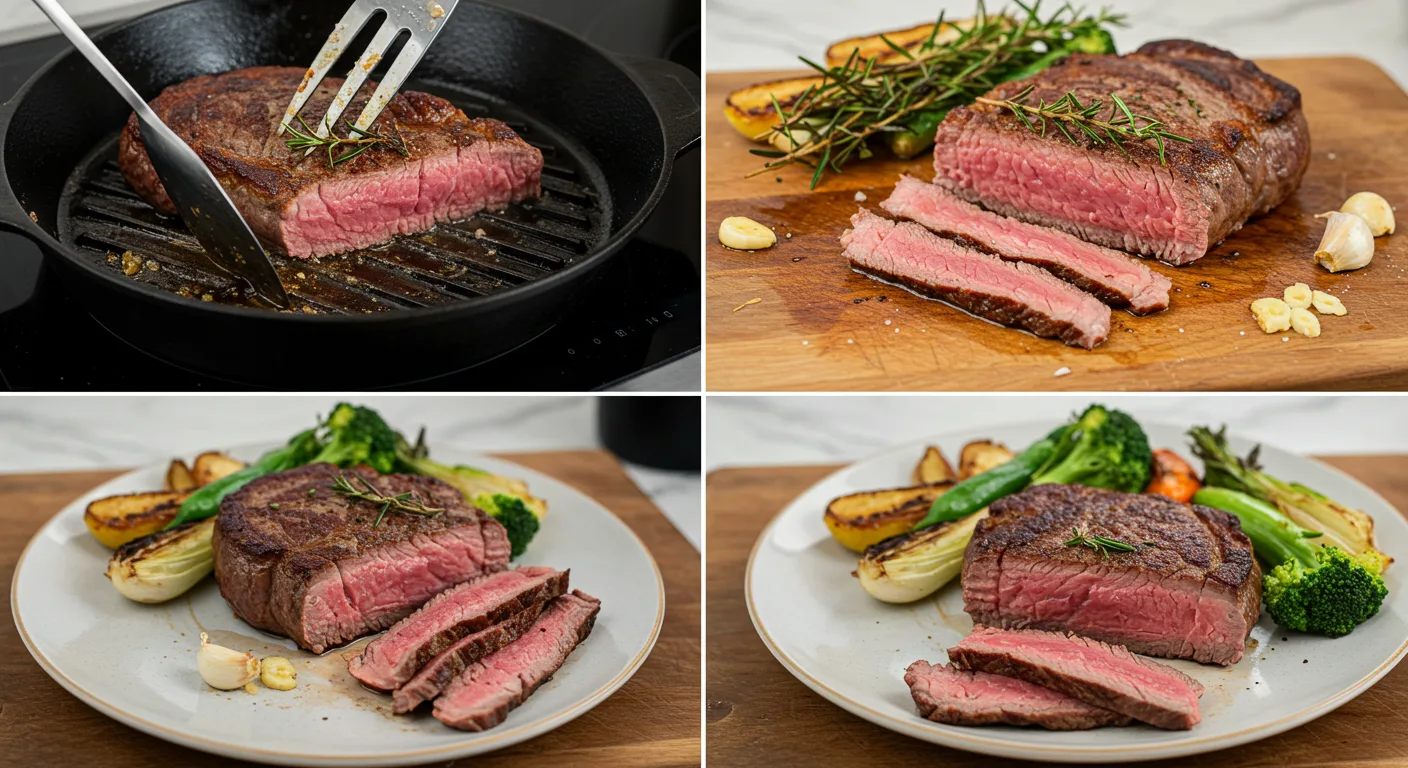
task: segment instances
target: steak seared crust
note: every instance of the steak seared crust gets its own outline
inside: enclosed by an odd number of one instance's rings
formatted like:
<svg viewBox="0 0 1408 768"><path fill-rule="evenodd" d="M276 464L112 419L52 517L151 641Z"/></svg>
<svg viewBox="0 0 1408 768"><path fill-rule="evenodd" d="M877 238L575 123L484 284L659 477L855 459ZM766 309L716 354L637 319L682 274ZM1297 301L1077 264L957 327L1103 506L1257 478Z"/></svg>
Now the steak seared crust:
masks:
<svg viewBox="0 0 1408 768"><path fill-rule="evenodd" d="M967 726L1002 724L1018 726L1037 726L1050 730L1085 730L1105 726L1122 726L1132 722L1132 718L1103 708L1094 706L1041 686L1016 678L959 669L953 666L933 665L921 660L913 663L906 670L905 679L920 715L934 722Z"/></svg>
<svg viewBox="0 0 1408 768"><path fill-rule="evenodd" d="M509 543L503 526L466 502L458 490L436 479L415 475L379 475L368 468L342 470L329 464L314 464L256 479L223 500L213 536L215 572L222 594L237 616L255 627L290 637L300 646L317 654L390 626L414 611L433 596L461 582L508 567ZM357 473L384 494L415 493L429 505L445 510L431 517L390 510L375 527L380 505L335 493L331 488L338 475Z"/></svg>
<svg viewBox="0 0 1408 768"><path fill-rule="evenodd" d="M962 669L1018 678L1101 708L1108 709L1164 729L1189 730L1201 720L1198 699L1203 693L1203 685L1173 668L1133 654L1126 648L1073 635L1029 630L1005 630L980 627L948 651L951 663Z"/></svg>
<svg viewBox="0 0 1408 768"><path fill-rule="evenodd" d="M278 135L287 105L307 70L287 67L255 67L216 75L202 76L168 87L150 105L160 118L191 147L216 176L257 236L296 257L327 255L379 244L397 235L424 231L438 222L464 218L483 209L495 210L540 194L542 154L497 120L468 117L446 99L415 91L398 92L371 128L373 133L404 138L409 157L381 144L331 168L325 149L307 156L286 146L290 134ZM130 117L119 141L119 164L129 184L144 199L165 214L177 212L149 161L135 114ZM329 76L320 84L302 111L311 125L324 114L344 79ZM349 121L358 115L378 84L367 82L345 112ZM347 127L340 124L336 133L344 136Z"/></svg>
<svg viewBox="0 0 1408 768"><path fill-rule="evenodd" d="M1136 653L1227 665L1240 660L1249 634L1259 615L1261 575L1249 541L1235 517L1215 509L1176 502L1160 496L1128 493L1047 483L1007 497L991 505L988 517L979 522L965 553L962 580L965 609L977 625L1064 631L1126 646ZM1083 546L1065 546L1075 529L1086 535L1101 535L1136 545L1136 552L1103 554Z"/></svg>
<svg viewBox="0 0 1408 768"><path fill-rule="evenodd" d="M952 110L938 130L935 153L936 182L963 198L1002 214L1067 231L1094 243L1153 256L1178 265L1194 261L1252 217L1270 211L1295 192L1310 161L1310 137L1298 90L1228 52L1192 41L1170 40L1149 43L1125 56L1075 54L1030 78L1000 85L987 95L994 100L1010 99L1033 85L1026 103L1053 103L1072 91L1084 105L1097 100L1111 109L1111 92L1121 96L1133 112L1163 121L1167 132L1192 139L1191 143L1164 140L1167 164L1161 164L1155 142L1123 142L1124 153L1110 141L1098 146L1073 131L1082 146L1075 146L1058 131L1049 129L1044 137L1029 130L1006 108L980 103Z"/></svg>

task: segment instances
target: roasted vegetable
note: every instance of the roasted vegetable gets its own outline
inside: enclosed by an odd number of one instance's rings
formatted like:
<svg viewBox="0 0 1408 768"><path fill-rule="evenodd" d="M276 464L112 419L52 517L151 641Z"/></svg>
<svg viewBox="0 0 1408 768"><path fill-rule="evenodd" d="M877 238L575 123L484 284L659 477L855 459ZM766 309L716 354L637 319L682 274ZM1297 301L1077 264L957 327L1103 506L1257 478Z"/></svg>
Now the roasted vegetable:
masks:
<svg viewBox="0 0 1408 768"><path fill-rule="evenodd" d="M492 494L482 493L474 496L470 501L502 524L505 528L511 547L511 559L515 559L524 553L540 527L539 519L525 504L521 497L497 493Z"/></svg>
<svg viewBox="0 0 1408 768"><path fill-rule="evenodd" d="M938 127L948 113L946 110L931 110L917 113L906 121L902 130L889 132L886 134L888 145L895 156L904 161L917 156L929 149L934 143Z"/></svg>
<svg viewBox="0 0 1408 768"><path fill-rule="evenodd" d="M952 487L951 483L857 493L838 497L828 504L824 517L825 522L833 537L848 549L859 552L881 541L907 532L927 513L933 501Z"/></svg>
<svg viewBox="0 0 1408 768"><path fill-rule="evenodd" d="M144 603L161 603L183 594L213 570L212 538L215 522L213 517L176 528L162 531L126 544L116 550L110 559L106 575L120 593L131 600Z"/></svg>
<svg viewBox="0 0 1408 768"><path fill-rule="evenodd" d="M1291 561L1313 566L1316 561L1314 556L1315 548L1307 539L1319 538L1322 533L1299 526L1270 504L1242 492L1213 486L1205 486L1193 495L1193 503L1222 510L1237 517L1243 531L1251 541L1255 554L1272 567Z"/></svg>
<svg viewBox="0 0 1408 768"><path fill-rule="evenodd" d="M415 445L409 445L402 436L397 435L398 466L404 471L435 477L459 489L472 504L477 497L500 494L519 499L540 521L547 514L546 502L529 494L527 484L522 480L498 475L472 467L462 465L452 466L438 463L430 459L422 430Z"/></svg>
<svg viewBox="0 0 1408 768"><path fill-rule="evenodd" d="M912 472L912 482L916 485L950 484L958 481L958 476L938 447L928 445L923 456Z"/></svg>
<svg viewBox="0 0 1408 768"><path fill-rule="evenodd" d="M1195 472L1189 464L1174 452L1163 449L1153 451L1153 476L1144 492L1150 494L1161 495L1176 501L1188 503L1201 486Z"/></svg>
<svg viewBox="0 0 1408 768"><path fill-rule="evenodd" d="M85 511L84 522L96 539L106 547L115 548L163 529L176 517L183 502L190 493L177 491L156 492L127 494L103 498L90 503Z"/></svg>
<svg viewBox="0 0 1408 768"><path fill-rule="evenodd" d="M1064 436L1071 430L1071 425L1062 425L1009 461L979 474L973 475L957 484L934 502L928 513L915 527L915 531L937 524L961 519L983 509L998 499L1021 490L1029 484L1033 473L1052 457Z"/></svg>
<svg viewBox="0 0 1408 768"><path fill-rule="evenodd" d="M962 481L1007 463L1016 455L1003 444L987 440L969 442L960 450L958 479Z"/></svg>
<svg viewBox="0 0 1408 768"><path fill-rule="evenodd" d="M167 527L172 528L193 521L206 519L218 513L220 502L227 496L254 479L305 464L316 453L319 446L315 430L310 429L295 436L284 446L264 454L253 464L202 487L188 496L181 506L180 512Z"/></svg>
<svg viewBox="0 0 1408 768"><path fill-rule="evenodd" d="M883 541L869 548L857 565L856 574L863 588L874 598L891 603L906 603L925 598L932 594L958 575L962 568L964 552L978 523L988 513L984 510L958 520L915 531Z"/></svg>
<svg viewBox="0 0 1408 768"><path fill-rule="evenodd" d="M906 29L894 30L861 37L850 38L833 44L826 51L826 67L829 69L845 65L853 54L861 61L874 58L877 64L897 63L908 58L897 50L895 46L913 52L930 40L931 34L935 43L945 43L957 39L960 29L971 29L975 20L971 18L944 23L937 33L933 32L936 24L928 23Z"/></svg>
<svg viewBox="0 0 1408 768"><path fill-rule="evenodd" d="M1126 413L1093 404L1083 413L1064 437L1056 452L1031 478L1032 484L1056 483L1081 485L1135 493L1143 491L1148 484L1151 474L1152 454L1147 437L1137 422Z"/></svg>
<svg viewBox="0 0 1408 768"><path fill-rule="evenodd" d="M731 125L741 134L750 140L756 141L768 134L780 121L773 99L786 111L790 111L807 91L821 83L823 78L816 76L775 81L757 84L729 94L724 104L724 114Z"/></svg>
<svg viewBox="0 0 1408 768"><path fill-rule="evenodd" d="M170 463L165 478L165 490L183 492L193 490L199 485L193 477L190 469L182 459L173 459Z"/></svg>
<svg viewBox="0 0 1408 768"><path fill-rule="evenodd" d="M207 452L197 456L191 467L190 473L196 487L200 487L230 475L245 468L245 463L219 452Z"/></svg>
<svg viewBox="0 0 1408 768"><path fill-rule="evenodd" d="M1393 560L1375 548L1372 517L1362 511L1345 506L1301 484L1289 483L1262 472L1259 462L1259 446L1251 451L1246 458L1239 458L1231 450L1225 438L1225 426L1215 432L1206 427L1195 427L1188 432L1193 441L1193 451L1205 464L1204 484L1240 491L1272 504L1292 521L1301 527L1322 532L1324 536L1314 543L1320 546L1335 545L1354 555L1369 554L1382 560L1386 568Z"/></svg>
<svg viewBox="0 0 1408 768"><path fill-rule="evenodd" d="M1325 546L1316 551L1316 562L1307 566L1298 560L1290 560L1275 567L1264 579L1263 600L1269 613L1278 625L1298 631L1320 634L1335 638L1349 634L1357 626L1377 614L1388 591L1381 576L1383 560L1374 552L1353 556L1334 546Z"/></svg>

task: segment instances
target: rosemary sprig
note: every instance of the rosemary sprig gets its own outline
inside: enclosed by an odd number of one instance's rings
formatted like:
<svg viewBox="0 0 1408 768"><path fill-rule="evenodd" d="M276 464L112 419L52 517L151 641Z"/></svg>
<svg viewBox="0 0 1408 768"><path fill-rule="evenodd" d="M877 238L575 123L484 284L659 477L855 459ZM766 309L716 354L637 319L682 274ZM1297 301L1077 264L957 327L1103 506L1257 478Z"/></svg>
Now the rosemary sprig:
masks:
<svg viewBox="0 0 1408 768"><path fill-rule="evenodd" d="M398 134L394 137L358 128L348 121L344 120L348 133L347 137L337 137L330 126L328 137L317 137L315 132L300 115L296 118L305 130L301 131L289 124L285 124L285 128L292 134L293 138L288 139L286 144L290 151L299 151L320 147L326 147L329 166L333 167L356 157L377 144L387 145L403 156L410 156L403 138ZM339 147L356 147L340 155L335 154Z"/></svg>
<svg viewBox="0 0 1408 768"><path fill-rule="evenodd" d="M362 476L353 474L353 477L364 486L364 490L356 487L346 475L338 475L332 486L333 491L348 497L370 501L381 505L379 513L373 524L373 528L377 527L390 509L431 517L444 511L442 508L429 507L415 492L407 492L391 496L383 494Z"/></svg>
<svg viewBox="0 0 1408 768"><path fill-rule="evenodd" d="M755 149L750 152L771 159L749 177L798 162L815 168L810 186L814 189L827 171L839 172L850 158L869 158L872 153L868 143L872 137L910 131L910 122L930 118L929 137L936 119L951 109L971 102L1001 83L1029 76L1072 51L1114 52L1106 26L1123 24L1123 16L1104 11L1089 16L1067 3L1043 20L1039 0L1029 6L1014 0L1023 15L988 15L983 0L979 0L972 22L946 26L942 13L928 39L910 49L883 38L899 59L881 64L854 51L844 65L828 68L802 57L802 61L822 75L820 82L805 90L786 111L774 98L772 103L780 122L765 139L785 138L786 151ZM938 40L940 29L953 39Z"/></svg>
<svg viewBox="0 0 1408 768"><path fill-rule="evenodd" d="M1087 536L1077 529L1072 528L1073 538L1063 543L1066 547L1086 546L1102 554L1108 559L1111 552L1125 553L1137 551L1137 547L1125 542L1101 536Z"/></svg>
<svg viewBox="0 0 1408 768"><path fill-rule="evenodd" d="M1035 107L1024 103L1036 87L1032 84L1008 100L1000 100L978 97L976 102L1009 109L1029 130L1045 137L1048 119L1074 145L1081 145L1067 126L1072 126L1098 146L1110 141L1128 157L1128 152L1123 145L1124 141L1143 142L1152 140L1156 143L1161 164L1167 165L1164 140L1191 143L1191 139L1168 132L1162 122L1150 117L1133 113L1124 101L1115 92L1110 94L1111 103L1109 117L1105 119L1099 117L1105 106L1098 98L1083 105L1072 91L1068 91L1057 101L1048 105L1043 98Z"/></svg>

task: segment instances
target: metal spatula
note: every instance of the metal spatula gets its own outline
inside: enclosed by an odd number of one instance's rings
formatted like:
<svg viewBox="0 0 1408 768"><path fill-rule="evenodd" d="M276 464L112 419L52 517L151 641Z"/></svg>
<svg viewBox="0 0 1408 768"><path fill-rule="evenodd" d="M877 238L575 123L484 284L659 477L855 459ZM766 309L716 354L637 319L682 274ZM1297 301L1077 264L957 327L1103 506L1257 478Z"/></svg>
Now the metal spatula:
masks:
<svg viewBox="0 0 1408 768"><path fill-rule="evenodd" d="M289 308L290 301L265 251L212 173L189 146L167 127L74 21L56 0L33 0L78 50L132 107L138 117L142 138L153 166L182 219L215 264L231 274L245 280L261 296L281 308Z"/></svg>

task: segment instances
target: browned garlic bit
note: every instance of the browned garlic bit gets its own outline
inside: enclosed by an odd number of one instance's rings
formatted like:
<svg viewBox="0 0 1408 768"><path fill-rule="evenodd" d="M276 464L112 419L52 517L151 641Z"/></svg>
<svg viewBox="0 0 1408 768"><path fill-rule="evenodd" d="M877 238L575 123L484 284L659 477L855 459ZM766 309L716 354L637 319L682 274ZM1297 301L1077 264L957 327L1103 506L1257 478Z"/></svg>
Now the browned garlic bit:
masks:
<svg viewBox="0 0 1408 768"><path fill-rule="evenodd" d="M286 657L271 657L264 658L261 664L260 679L265 686L272 689L283 691L292 690L296 685L297 673L290 661Z"/></svg>
<svg viewBox="0 0 1408 768"><path fill-rule="evenodd" d="M746 217L728 217L721 222L718 236L721 243L726 246L738 250L761 250L773 246L777 240L775 232L759 223Z"/></svg>

